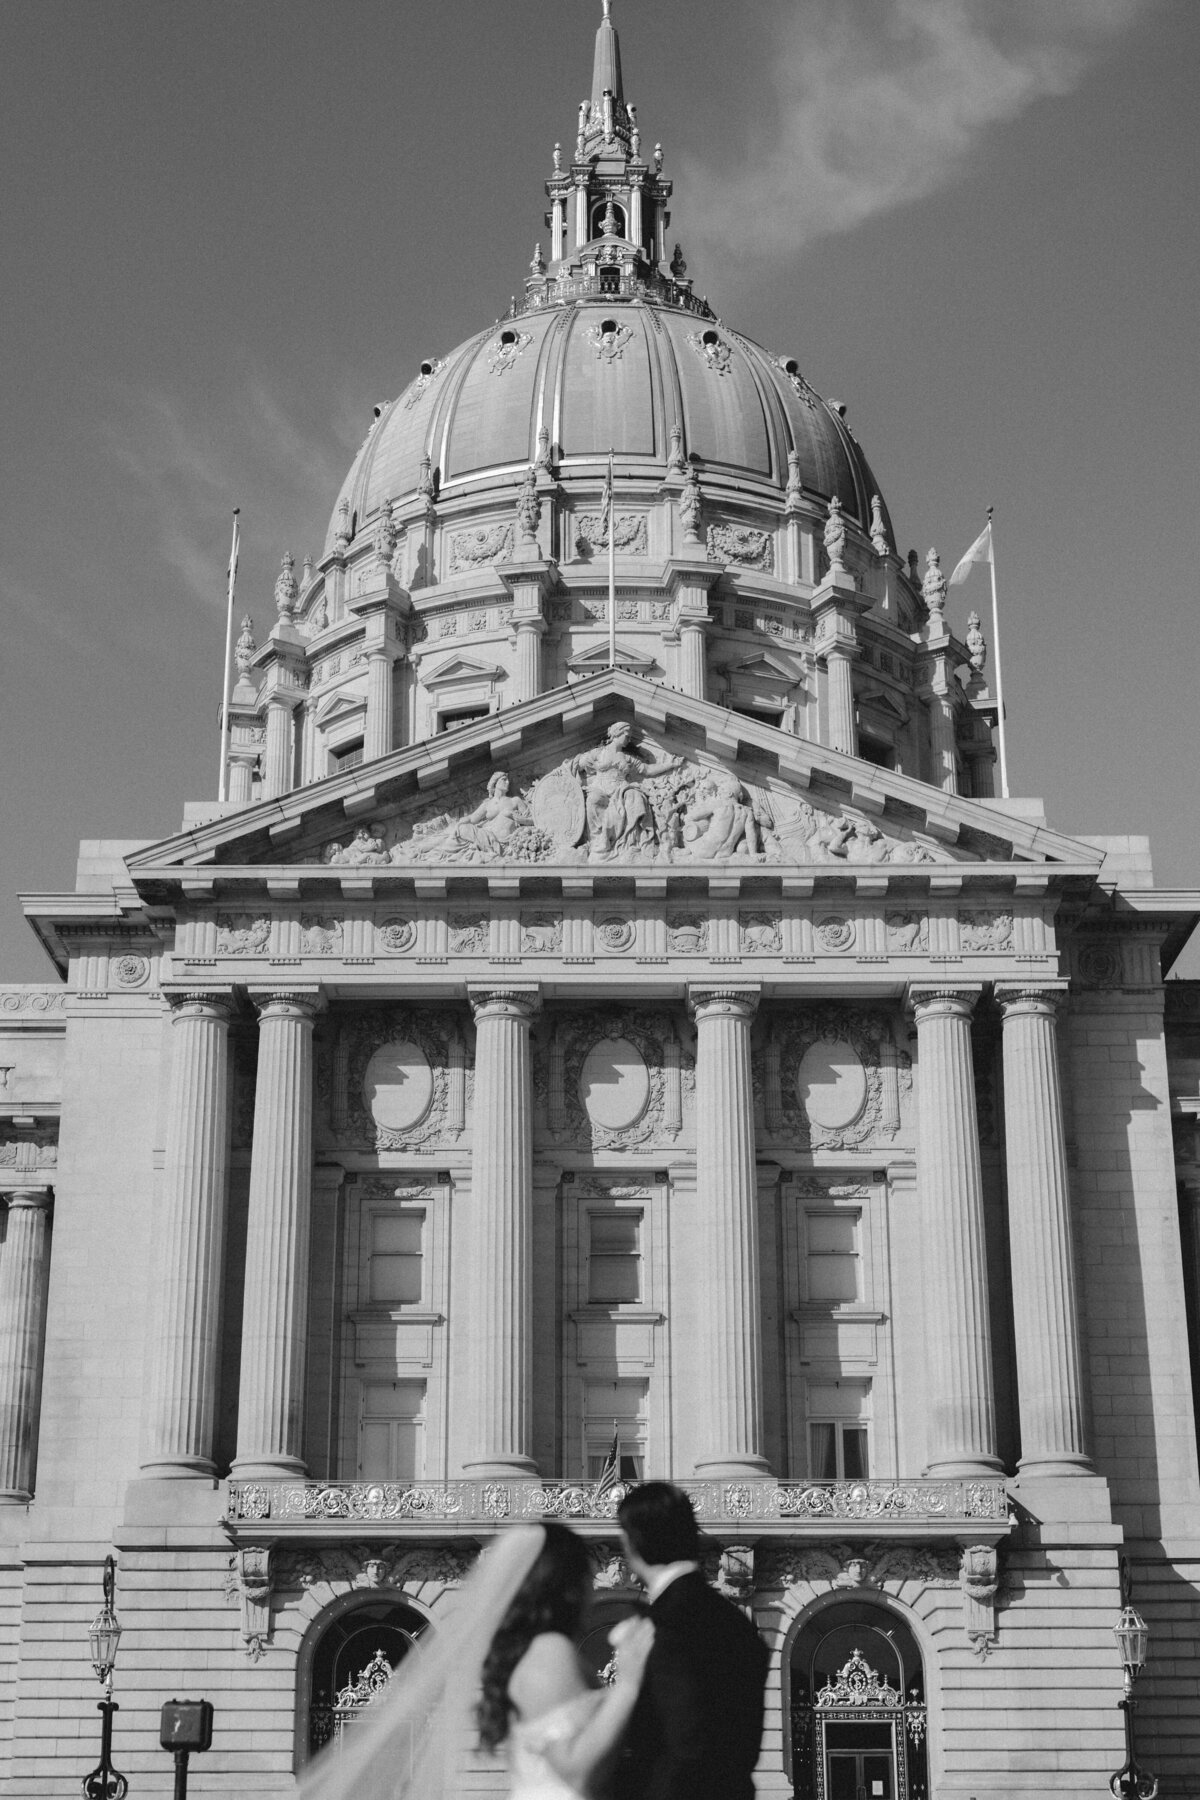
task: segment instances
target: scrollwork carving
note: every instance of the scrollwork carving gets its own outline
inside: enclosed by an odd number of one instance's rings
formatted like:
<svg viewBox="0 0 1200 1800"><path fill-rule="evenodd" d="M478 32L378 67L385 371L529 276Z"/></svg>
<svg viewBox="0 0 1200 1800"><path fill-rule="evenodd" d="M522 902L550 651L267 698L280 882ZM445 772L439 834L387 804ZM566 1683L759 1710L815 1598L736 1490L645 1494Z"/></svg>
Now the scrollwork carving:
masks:
<svg viewBox="0 0 1200 1800"><path fill-rule="evenodd" d="M707 533L706 551L710 560L749 567L771 574L774 566L774 550L772 536L770 532L725 524L709 526Z"/></svg>
<svg viewBox="0 0 1200 1800"><path fill-rule="evenodd" d="M581 1143L597 1149L626 1150L652 1142L672 1142L675 1132L667 1118L667 1037L674 1034L671 1023L661 1015L622 1008L601 1008L557 1017L552 1042L536 1060L539 1088L547 1095L548 1125L552 1136L560 1142ZM581 1096L581 1076L590 1052L607 1040L622 1040L633 1047L645 1064L646 1098L638 1116L630 1123L611 1126L588 1114Z"/></svg>
<svg viewBox="0 0 1200 1800"><path fill-rule="evenodd" d="M452 575L460 571L507 560L512 555L513 525L510 520L490 528L482 527L477 529L457 532L450 537L449 571Z"/></svg>
<svg viewBox="0 0 1200 1800"><path fill-rule="evenodd" d="M450 1070L457 1031L445 1012L422 1008L404 1009L382 1008L365 1010L344 1024L342 1034L346 1064L345 1128L331 1132L336 1143L379 1150L405 1150L458 1141L463 1125L451 1116ZM364 1080L373 1055L392 1042L415 1045L428 1065L428 1074L420 1077L429 1083L429 1099L419 1119L399 1127L379 1123L373 1115L364 1092Z"/></svg>
<svg viewBox="0 0 1200 1800"><path fill-rule="evenodd" d="M754 1079L756 1100L765 1123L769 1112L780 1119L779 1129L794 1145L817 1149L843 1149L894 1139L900 1127L899 1106L889 1103L884 1068L885 1057L896 1062L895 1077L899 1091L907 1093L911 1087L911 1060L895 1048L887 1018L854 1008L832 1005L799 1012L770 1022L769 1032L778 1050L779 1094L767 1094L765 1076L766 1059L755 1059ZM813 1117L814 1107L803 1105L798 1087L802 1063L809 1052L822 1047L834 1048L845 1044L861 1064L861 1103L853 1119L826 1124Z"/></svg>
<svg viewBox="0 0 1200 1800"><path fill-rule="evenodd" d="M959 909L958 917L961 948L970 953L994 952L1012 949L1014 922L1011 912L983 908Z"/></svg>
<svg viewBox="0 0 1200 1800"><path fill-rule="evenodd" d="M216 950L219 955L262 955L267 951L272 923L269 917L240 913L236 914L218 914L216 918Z"/></svg>

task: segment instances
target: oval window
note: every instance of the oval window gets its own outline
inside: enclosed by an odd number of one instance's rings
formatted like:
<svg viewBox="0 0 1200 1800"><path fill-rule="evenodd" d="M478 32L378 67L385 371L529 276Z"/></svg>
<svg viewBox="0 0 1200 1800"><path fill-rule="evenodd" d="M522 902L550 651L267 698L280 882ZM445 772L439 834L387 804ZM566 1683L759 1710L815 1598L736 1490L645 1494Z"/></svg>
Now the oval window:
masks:
<svg viewBox="0 0 1200 1800"><path fill-rule="evenodd" d="M428 1110L433 1094L433 1074L424 1052L416 1043L406 1040L384 1044L371 1058L364 1075L363 1088L365 1101L376 1124L387 1129L402 1130L416 1125Z"/></svg>
<svg viewBox="0 0 1200 1800"><path fill-rule="evenodd" d="M851 1124L861 1111L867 1095L867 1080L864 1065L853 1045L842 1038L831 1042L821 1040L809 1046L800 1062L796 1083L797 1095L807 1117L813 1124L826 1129L837 1129Z"/></svg>
<svg viewBox="0 0 1200 1800"><path fill-rule="evenodd" d="M583 1063L579 1081L580 1098L590 1121L604 1129L619 1130L631 1126L642 1116L649 1098L650 1080L645 1060L635 1045L623 1038L605 1038L595 1044Z"/></svg>

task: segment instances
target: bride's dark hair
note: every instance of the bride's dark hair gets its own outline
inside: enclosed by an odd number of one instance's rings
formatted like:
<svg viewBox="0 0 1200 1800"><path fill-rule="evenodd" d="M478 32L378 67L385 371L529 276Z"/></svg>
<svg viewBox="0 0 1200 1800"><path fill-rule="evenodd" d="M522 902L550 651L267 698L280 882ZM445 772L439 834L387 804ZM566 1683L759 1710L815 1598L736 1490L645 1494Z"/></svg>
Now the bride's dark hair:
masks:
<svg viewBox="0 0 1200 1800"><path fill-rule="evenodd" d="M486 1750L495 1751L508 1736L513 1706L507 1691L511 1675L535 1636L552 1631L571 1637L577 1633L591 1585L591 1570L584 1541L562 1525L551 1523L544 1525L545 1543L490 1643L482 1668L482 1694L476 1712L480 1743Z"/></svg>

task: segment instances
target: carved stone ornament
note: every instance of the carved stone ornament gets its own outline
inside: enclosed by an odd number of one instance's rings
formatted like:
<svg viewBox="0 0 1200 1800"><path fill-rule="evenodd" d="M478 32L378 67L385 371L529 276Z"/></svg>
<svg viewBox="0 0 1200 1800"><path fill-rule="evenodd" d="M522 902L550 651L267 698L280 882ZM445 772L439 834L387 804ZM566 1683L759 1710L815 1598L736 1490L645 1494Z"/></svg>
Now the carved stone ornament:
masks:
<svg viewBox="0 0 1200 1800"><path fill-rule="evenodd" d="M537 489L535 468L531 465L518 492L515 510L518 531L523 544L535 543L540 516L541 505Z"/></svg>
<svg viewBox="0 0 1200 1800"><path fill-rule="evenodd" d="M947 579L941 567L940 556L936 549L931 547L927 554L925 571L922 584L922 593L933 623L941 624L947 600Z"/></svg>
<svg viewBox="0 0 1200 1800"><path fill-rule="evenodd" d="M449 789L450 808L444 800L393 826L361 825L351 841L327 844L319 860L331 865L376 866L422 864L567 863L674 864L741 859L758 863L933 864L934 853L914 841L889 838L866 817L820 812L795 790L772 790L742 781L732 770L666 754L638 744L632 724L622 720L610 727L602 744L554 766L517 792L507 771L493 773L484 792L467 782ZM836 929L825 920L821 948L844 951L853 945L853 926Z"/></svg>
<svg viewBox="0 0 1200 1800"><path fill-rule="evenodd" d="M296 610L299 594L299 590L294 571L294 558L290 551L282 557L280 572L275 584L275 599L280 618L285 622L291 622Z"/></svg>
<svg viewBox="0 0 1200 1800"><path fill-rule="evenodd" d="M973 610L968 615L965 641L968 652L970 665L976 674L982 674L986 664L987 652L987 644L981 629L981 623L979 613Z"/></svg>
<svg viewBox="0 0 1200 1800"><path fill-rule="evenodd" d="M898 1050L887 1018L851 1007L829 1006L802 1011L768 1022L763 1055L754 1057L755 1094L766 1132L783 1134L798 1147L838 1150L894 1141L901 1124L901 1096L911 1089L911 1061Z"/></svg>
<svg viewBox="0 0 1200 1800"><path fill-rule="evenodd" d="M701 542L700 531L703 507L703 495L695 465L689 464L678 498L679 514L684 533L685 542L696 544Z"/></svg>
<svg viewBox="0 0 1200 1800"><path fill-rule="evenodd" d="M389 954L406 954L414 948L416 937L416 926L413 918L394 916L379 922L376 928L376 949Z"/></svg>
<svg viewBox="0 0 1200 1800"><path fill-rule="evenodd" d="M548 955L561 953L563 937L563 925L561 913L540 912L527 915L523 922L521 943L522 953L529 955Z"/></svg>
<svg viewBox="0 0 1200 1800"><path fill-rule="evenodd" d="M550 1133L558 1142L588 1145L597 1150L627 1150L652 1142L673 1142L682 1126L682 1074L679 1044L669 1021L660 1014L613 1008L556 1017L546 1051L536 1059L535 1082L545 1099Z"/></svg>
<svg viewBox="0 0 1200 1800"><path fill-rule="evenodd" d="M471 1571L479 1553L470 1547L432 1545L415 1547L402 1544L371 1545L360 1543L277 1551L275 1559L276 1585L279 1590L309 1589L323 1584L336 1588L418 1588L429 1582L448 1588L457 1587Z"/></svg>
<svg viewBox="0 0 1200 1800"><path fill-rule="evenodd" d="M510 370L532 340L532 334L509 327L500 332L493 341L488 359L488 371L500 377Z"/></svg>
<svg viewBox="0 0 1200 1800"><path fill-rule="evenodd" d="M148 980L150 972L150 962L146 957L134 954L127 954L114 958L110 966L113 980L118 986L128 989L135 989L144 986Z"/></svg>
<svg viewBox="0 0 1200 1800"><path fill-rule="evenodd" d="M831 572L845 572L846 529L840 499L835 495L828 501L828 515L823 534L823 541Z"/></svg>
<svg viewBox="0 0 1200 1800"><path fill-rule="evenodd" d="M770 574L774 567L774 547L771 532L726 525L714 525L709 527L707 534L707 553L710 560L750 567Z"/></svg>
<svg viewBox="0 0 1200 1800"><path fill-rule="evenodd" d="M704 954L708 951L710 930L708 918L700 913L680 912L667 915L667 926L668 947L672 954Z"/></svg>
<svg viewBox="0 0 1200 1800"><path fill-rule="evenodd" d="M762 911L742 913L739 923L740 946L743 954L778 954L782 948L782 926L781 917L779 913Z"/></svg>
<svg viewBox="0 0 1200 1800"><path fill-rule="evenodd" d="M913 954L919 952L928 952L929 944L927 919L916 913L894 911L886 914L884 922L888 954Z"/></svg>
<svg viewBox="0 0 1200 1800"><path fill-rule="evenodd" d="M960 909L958 915L961 949L973 953L997 952L1012 949L1014 923L1012 914L1005 911L974 908L976 909Z"/></svg>
<svg viewBox="0 0 1200 1800"><path fill-rule="evenodd" d="M711 328L702 332L698 331L687 334L687 341L697 355L714 374L723 377L729 373L732 365L733 353L731 346L721 338L717 332Z"/></svg>
<svg viewBox="0 0 1200 1800"><path fill-rule="evenodd" d="M266 954L271 932L271 921L269 917L240 914L218 914L215 921L216 931L216 950L219 955L249 956Z"/></svg>
<svg viewBox="0 0 1200 1800"><path fill-rule="evenodd" d="M343 921L333 916L304 913L300 918L301 951L305 956L341 955L343 951Z"/></svg>
<svg viewBox="0 0 1200 1800"><path fill-rule="evenodd" d="M412 384L404 402L405 409L410 410L419 403L430 386L445 365L444 359L430 357L422 366L419 375Z"/></svg>
<svg viewBox="0 0 1200 1800"><path fill-rule="evenodd" d="M883 513L881 495L874 494L871 501L871 509L870 532L873 546L878 556L885 557L890 553L891 547L887 534Z"/></svg>
<svg viewBox="0 0 1200 1800"><path fill-rule="evenodd" d="M257 652L257 646L253 633L253 618L247 614L241 621L241 630L234 649L234 659L240 678L244 680L248 677L254 656Z"/></svg>
<svg viewBox="0 0 1200 1800"><path fill-rule="evenodd" d="M430 1009L381 1008L361 1011L345 1022L335 1045L322 1043L318 1059L318 1090L328 1095L333 1139L349 1148L366 1148L378 1151L407 1150L458 1142L465 1128L466 1062L464 1043L446 1012Z"/></svg>
<svg viewBox="0 0 1200 1800"><path fill-rule="evenodd" d="M996 1644L995 1600L999 1585L999 1557L994 1545L967 1546L962 1552L961 1577L964 1629L976 1655L982 1659L987 1657Z"/></svg>
<svg viewBox="0 0 1200 1800"><path fill-rule="evenodd" d="M818 398L815 392L806 381L792 358L774 357L774 361L798 398L811 410L815 408Z"/></svg>
<svg viewBox="0 0 1200 1800"><path fill-rule="evenodd" d="M599 360L606 364L622 359L625 348L633 340L634 332L628 326L615 322L607 321L590 326L585 333L586 340L592 345Z"/></svg>
<svg viewBox="0 0 1200 1800"><path fill-rule="evenodd" d="M10 1014L22 1012L42 1013L63 1010L65 1006L65 991L31 987L9 989L0 993L0 1012Z"/></svg>
<svg viewBox="0 0 1200 1800"><path fill-rule="evenodd" d="M619 514L615 515L615 549L629 555L646 555L648 545L646 516L642 514ZM603 513L588 513L579 514L575 522L577 543L591 550L607 549L608 541L607 517Z"/></svg>
<svg viewBox="0 0 1200 1800"><path fill-rule="evenodd" d="M270 1546L240 1548L230 1557L230 1573L226 1590L239 1601L241 1613L240 1633L247 1657L252 1661L258 1662L266 1652L271 1631L271 1597L274 1585Z"/></svg>
<svg viewBox="0 0 1200 1800"><path fill-rule="evenodd" d="M872 1708L898 1709L903 1705L904 1695L869 1667L859 1650L855 1650L850 1659L839 1672L836 1681L829 1680L815 1695L814 1705L819 1708Z"/></svg>
<svg viewBox="0 0 1200 1800"><path fill-rule="evenodd" d="M1076 959L1076 965L1079 978L1085 985L1101 988L1112 988L1120 985L1123 977L1123 965L1119 946L1110 942L1084 944L1078 948Z"/></svg>

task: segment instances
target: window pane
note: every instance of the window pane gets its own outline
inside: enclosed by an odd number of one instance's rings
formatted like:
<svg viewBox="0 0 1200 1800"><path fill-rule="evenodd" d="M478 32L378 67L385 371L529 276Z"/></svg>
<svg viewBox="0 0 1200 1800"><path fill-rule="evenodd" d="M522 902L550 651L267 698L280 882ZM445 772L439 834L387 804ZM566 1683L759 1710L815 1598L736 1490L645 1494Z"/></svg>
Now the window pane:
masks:
<svg viewBox="0 0 1200 1800"><path fill-rule="evenodd" d="M858 1296L857 1259L851 1256L823 1255L810 1255L808 1265L808 1293L810 1300L838 1303L854 1301Z"/></svg>
<svg viewBox="0 0 1200 1800"><path fill-rule="evenodd" d="M637 1254L640 1220L636 1215L624 1214L594 1214L590 1220L590 1241L593 1254L603 1252Z"/></svg>
<svg viewBox="0 0 1200 1800"><path fill-rule="evenodd" d="M837 1465L835 1427L828 1423L815 1423L810 1425L810 1473L812 1478L817 1480L836 1479L838 1473Z"/></svg>
<svg viewBox="0 0 1200 1800"><path fill-rule="evenodd" d="M372 1256L370 1267L369 1298L372 1303L412 1304L420 1301L422 1293L422 1268L423 1260L420 1256L384 1254Z"/></svg>
<svg viewBox="0 0 1200 1800"><path fill-rule="evenodd" d="M843 1459L843 1472L847 1479L868 1479L867 1431L860 1427L844 1427L842 1431Z"/></svg>
<svg viewBox="0 0 1200 1800"><path fill-rule="evenodd" d="M590 1217L589 1296L589 1302L613 1304L636 1301L640 1298L639 1216L630 1214L597 1214Z"/></svg>
<svg viewBox="0 0 1200 1800"><path fill-rule="evenodd" d="M418 1212L376 1214L373 1219L372 1249L376 1252L419 1254L421 1250L423 1216Z"/></svg>
<svg viewBox="0 0 1200 1800"><path fill-rule="evenodd" d="M589 1277L589 1298L591 1302L612 1304L637 1301L639 1297L639 1265L636 1257L593 1257L590 1264Z"/></svg>
<svg viewBox="0 0 1200 1800"><path fill-rule="evenodd" d="M810 1253L821 1254L853 1254L857 1248L857 1216L849 1213L834 1214L814 1214L808 1216L808 1245Z"/></svg>

